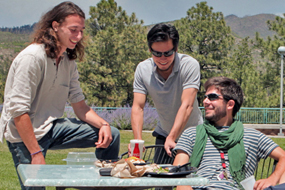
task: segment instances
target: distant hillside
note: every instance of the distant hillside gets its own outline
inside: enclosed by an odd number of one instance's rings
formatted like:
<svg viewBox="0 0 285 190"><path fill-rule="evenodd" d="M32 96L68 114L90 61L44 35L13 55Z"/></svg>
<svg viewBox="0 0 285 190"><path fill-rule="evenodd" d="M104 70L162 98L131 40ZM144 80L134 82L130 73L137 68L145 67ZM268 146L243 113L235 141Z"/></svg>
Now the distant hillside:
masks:
<svg viewBox="0 0 285 190"><path fill-rule="evenodd" d="M232 32L236 34L239 37L243 38L249 36L250 38L254 38L256 32L259 32L260 36L264 38L268 36L272 36L276 33L275 32L269 31L267 24L268 19L269 20L275 20L276 15L272 14L257 14L259 15L247 16L241 18L234 15L230 15L225 17L226 24L231 27ZM33 29L34 28L36 23L32 24L34 25L26 25L18 27L9 28L5 27L0 28L0 31L5 32L9 32L17 34L28 34L32 33ZM154 25L150 25L148 27L150 28ZM168 22L171 23L175 21L173 21Z"/></svg>
<svg viewBox="0 0 285 190"><path fill-rule="evenodd" d="M237 37L243 38L247 36L251 37L249 38L254 38L256 32L259 32L260 36L264 38L268 36L272 36L276 33L275 32L269 31L267 24L268 19L269 20L275 20L276 15L270 14L257 14L259 15L247 16L241 18L234 15L230 15L225 17L226 24L231 27L232 32L236 34ZM11 36L13 36L17 35L22 39L19 41L23 41L23 37L26 38L24 41L28 41L29 40L28 35L31 34L36 23L32 24L34 25L26 25L18 27L9 28L5 27L0 28L0 47L2 46L3 48L3 39L7 44L7 40L14 43L15 41L10 39L10 35L8 39L6 31L7 32L16 34ZM154 24L146 26L150 29L153 25ZM170 21L166 23L172 23L175 21Z"/></svg>
<svg viewBox="0 0 285 190"><path fill-rule="evenodd" d="M11 61L8 62L11 62L14 57L24 48L29 44L29 39L30 39L28 34L14 34L10 32L1 32L0 30L0 68L2 65L3 61L7 61L7 59Z"/></svg>
<svg viewBox="0 0 285 190"><path fill-rule="evenodd" d="M14 27L10 28L8 27L4 27L0 28L0 31L5 32L10 32L16 34L30 34L32 33L34 28L36 24L35 22L33 25L25 25L18 27Z"/></svg>
<svg viewBox="0 0 285 190"><path fill-rule="evenodd" d="M242 38L249 36L250 38L254 38L256 32L259 32L260 36L260 37L265 38L268 36L272 36L276 33L269 30L267 25L267 21L270 20L275 20L276 15L270 14L259 14L257 15L251 16L247 16L240 18L234 15L230 15L225 17L226 24L231 27L232 32L234 32L238 36Z"/></svg>
<svg viewBox="0 0 285 190"><path fill-rule="evenodd" d="M229 15L225 17L226 24L231 27L232 32L234 33L236 37L240 38L244 38L248 36L251 38L255 38L256 31L257 32L259 32L260 36L261 37L265 39L269 36L273 37L272 36L276 33L268 29L267 22L269 20L274 21L276 16L277 15L271 14L257 14L259 15L247 16L241 18L234 15ZM146 26L150 29L154 24ZM170 24L176 22L174 21L169 21Z"/></svg>

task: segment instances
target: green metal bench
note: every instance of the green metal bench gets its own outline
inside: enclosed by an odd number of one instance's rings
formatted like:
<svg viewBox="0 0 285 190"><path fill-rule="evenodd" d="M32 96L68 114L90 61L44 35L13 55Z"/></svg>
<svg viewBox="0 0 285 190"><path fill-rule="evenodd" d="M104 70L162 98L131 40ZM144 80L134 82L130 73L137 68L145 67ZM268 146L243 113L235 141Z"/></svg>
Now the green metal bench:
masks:
<svg viewBox="0 0 285 190"><path fill-rule="evenodd" d="M256 170L254 174L256 180L268 178L272 173L275 169L276 165L278 161L275 160L269 157L266 159L261 159L257 166Z"/></svg>

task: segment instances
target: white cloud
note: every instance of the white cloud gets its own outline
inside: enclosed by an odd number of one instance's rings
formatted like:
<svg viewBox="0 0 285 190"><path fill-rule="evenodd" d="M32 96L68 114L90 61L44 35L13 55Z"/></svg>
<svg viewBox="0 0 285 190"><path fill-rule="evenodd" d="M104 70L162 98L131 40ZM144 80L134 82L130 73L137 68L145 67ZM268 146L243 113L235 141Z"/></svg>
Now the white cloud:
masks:
<svg viewBox="0 0 285 190"><path fill-rule="evenodd" d="M283 18L285 18L284 15L285 13L277 13L274 15L279 16Z"/></svg>

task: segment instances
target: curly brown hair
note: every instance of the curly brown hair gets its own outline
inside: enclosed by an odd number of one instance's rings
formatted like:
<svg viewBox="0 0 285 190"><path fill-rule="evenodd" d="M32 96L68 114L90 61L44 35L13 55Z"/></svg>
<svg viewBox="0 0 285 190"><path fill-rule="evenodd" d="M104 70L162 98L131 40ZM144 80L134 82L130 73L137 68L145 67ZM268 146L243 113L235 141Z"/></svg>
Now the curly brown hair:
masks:
<svg viewBox="0 0 285 190"><path fill-rule="evenodd" d="M55 21L61 24L62 23L64 22L66 17L70 15L78 15L83 18L85 19L85 13L75 4L71 2L67 1L59 4L42 16L40 21L36 24L36 28L33 37L33 43L45 44L45 49L48 57L53 58L57 58L60 51L60 44L58 38L58 37L52 26L52 22ZM66 49L67 54L69 58L69 59L73 60L79 58L79 60L82 60L84 55L84 43L83 45L84 38L82 38L77 44L74 49Z"/></svg>

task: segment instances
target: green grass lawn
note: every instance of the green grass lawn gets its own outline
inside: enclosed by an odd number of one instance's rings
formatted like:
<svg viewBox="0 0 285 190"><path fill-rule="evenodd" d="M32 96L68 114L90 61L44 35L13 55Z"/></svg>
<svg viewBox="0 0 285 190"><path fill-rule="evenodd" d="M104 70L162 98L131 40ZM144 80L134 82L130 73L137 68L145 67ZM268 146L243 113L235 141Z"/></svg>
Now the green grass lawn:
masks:
<svg viewBox="0 0 285 190"><path fill-rule="evenodd" d="M4 144L0 143L0 190L19 190L21 189L19 184L17 175L13 164L12 157L7 146L6 141ZM46 158L46 163L49 164L66 164L66 162L61 160L67 157L68 152L78 152L76 151L92 152L96 149L94 148L86 148L84 149L76 149L54 150L48 150L48 152ZM131 139L133 139L133 135L131 131L120 131L121 135L120 151L120 155L128 150L128 145ZM145 145L150 145L155 143L155 140L152 136L150 132L144 132L143 134L143 138L145 141ZM56 188L52 187L48 187L47 189L49 190L53 190Z"/></svg>
<svg viewBox="0 0 285 190"><path fill-rule="evenodd" d="M13 165L12 157L6 144L6 143L2 144L1 142L0 144L0 190L20 190L20 186L18 180L15 169ZM66 164L66 162L61 160L67 157L68 152L81 151L93 152L96 149L92 148L87 148L85 149L77 149L55 150L49 150L46 157L46 163L49 164ZM129 142L133 137L133 135L131 131L121 131L121 137L120 154L126 151L127 151L127 147ZM152 136L150 132L144 132L143 134L143 138L145 141L145 145L150 145L155 143L155 139ZM274 142L281 146L280 147L284 149L285 147L285 138L273 138ZM56 188L52 187L48 187L47 189L49 190L53 190Z"/></svg>

